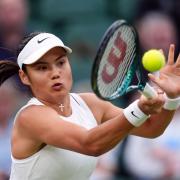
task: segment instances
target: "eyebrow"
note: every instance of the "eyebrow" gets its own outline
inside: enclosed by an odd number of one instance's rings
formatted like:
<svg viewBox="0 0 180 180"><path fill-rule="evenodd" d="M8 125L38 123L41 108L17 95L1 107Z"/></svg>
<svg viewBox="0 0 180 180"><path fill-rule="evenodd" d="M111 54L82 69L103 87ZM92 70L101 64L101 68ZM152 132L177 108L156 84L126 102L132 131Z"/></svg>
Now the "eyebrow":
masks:
<svg viewBox="0 0 180 180"><path fill-rule="evenodd" d="M55 61L56 61L61 58L67 55L59 55L56 59L55 57Z"/></svg>
<svg viewBox="0 0 180 180"><path fill-rule="evenodd" d="M41 64L49 64L46 62L42 61L38 61L34 63L31 65L34 66Z"/></svg>
<svg viewBox="0 0 180 180"><path fill-rule="evenodd" d="M47 64L49 63L41 60L39 60L31 65L35 66L41 64ZM58 56L56 59L55 57L55 61L56 61L62 57L67 56L65 55L62 55Z"/></svg>

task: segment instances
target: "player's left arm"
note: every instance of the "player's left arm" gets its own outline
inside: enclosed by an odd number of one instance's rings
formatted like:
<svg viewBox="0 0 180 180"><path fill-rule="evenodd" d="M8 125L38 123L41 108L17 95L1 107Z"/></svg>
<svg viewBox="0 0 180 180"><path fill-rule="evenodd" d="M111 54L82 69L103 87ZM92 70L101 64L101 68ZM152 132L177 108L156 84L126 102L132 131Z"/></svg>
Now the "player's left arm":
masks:
<svg viewBox="0 0 180 180"><path fill-rule="evenodd" d="M158 136L162 134L171 121L174 113L174 111L170 111L164 110L160 111L160 110L162 106L162 102L158 103L159 100L154 100L154 104L152 104L152 107L157 106L157 109L159 109L156 113L159 111L159 114L153 115L142 125L139 127L134 127L134 128L131 132L131 134L143 137L153 138ZM98 98L95 94L91 93L85 93L80 95L85 100L95 117L99 124L103 123L112 119L119 116L119 115L123 113L123 109L120 108L107 101L104 101ZM146 100L145 97L144 100ZM147 106L149 106L148 103Z"/></svg>
<svg viewBox="0 0 180 180"><path fill-rule="evenodd" d="M140 109L146 114L151 114L151 116L144 124L139 127L134 128L131 132L133 134L138 136L147 137L156 137L162 134L171 121L175 112L175 111L171 110L167 110L163 108L162 109L163 105L162 95L158 94L158 97L154 97L151 99L144 98L144 100L142 100L143 96L141 96L141 101L140 99L141 104L138 104ZM170 45L169 53L167 63L160 71L160 73L159 77L158 77L151 75L149 76L152 81L163 91L164 91L169 98L174 99L180 97L180 54L178 57L176 61L174 61L174 57L175 47L174 45ZM117 116L123 113L123 110L113 105L109 102L104 102L106 101L101 100L94 95L92 94L88 94L90 95L82 95L82 96L92 111L99 124L112 119ZM146 104L147 106L147 112L146 109Z"/></svg>
<svg viewBox="0 0 180 180"><path fill-rule="evenodd" d="M163 109L162 110L160 113L152 115L151 116L148 120L139 127L134 128L131 132L132 135L134 135L149 138L155 138L163 134L167 127L169 125L173 118L175 111L171 111Z"/></svg>
<svg viewBox="0 0 180 180"><path fill-rule="evenodd" d="M180 53L175 62L175 55L174 57L175 47L172 43L169 49L168 59L166 64L160 71L159 76L155 76L151 74L149 77L157 86L165 92L167 96L171 99L170 102L174 101L178 108L180 101ZM173 118L173 116L175 112L176 111L172 109L170 110L163 108L162 109L159 113L155 115L151 115L151 118L145 122L142 126L138 128L134 128L131 133L136 135L148 137L156 137L162 134Z"/></svg>
<svg viewBox="0 0 180 180"><path fill-rule="evenodd" d="M163 107L164 102L165 100L163 96L164 95L160 95L160 98L156 99L148 100L143 95L139 98L141 98L141 102L143 101L142 99L147 102L147 109L151 108L152 106L152 113L148 119L140 126L138 127L134 127L130 133L130 134L143 137L150 138L155 138L163 134L165 130L172 120L175 113L175 110L165 110ZM106 102L104 106L103 104L104 107L103 115L100 121L100 123L110 120L122 113L123 113L123 109L120 108L116 106L109 102ZM143 106L144 106L143 109L146 109L145 106L146 103L144 101ZM100 103L104 104L102 103L105 101L100 100ZM96 106L96 111L98 111L97 107ZM140 108L141 110L141 106L140 104ZM147 113L145 112L144 112L145 114Z"/></svg>
<svg viewBox="0 0 180 180"><path fill-rule="evenodd" d="M117 107L110 102L102 100L93 93L81 93L80 95L86 103L92 112L98 124L101 124L120 115L122 112L123 114L123 109Z"/></svg>

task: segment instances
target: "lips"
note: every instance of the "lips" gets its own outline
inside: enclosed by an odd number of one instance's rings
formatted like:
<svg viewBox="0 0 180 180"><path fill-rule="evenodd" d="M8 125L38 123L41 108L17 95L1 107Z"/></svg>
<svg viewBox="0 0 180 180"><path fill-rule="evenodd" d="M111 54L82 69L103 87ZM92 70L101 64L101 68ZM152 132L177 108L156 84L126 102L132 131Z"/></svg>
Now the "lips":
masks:
<svg viewBox="0 0 180 180"><path fill-rule="evenodd" d="M61 91L61 89L63 85L62 83L56 83L52 86L53 90L59 91L60 89Z"/></svg>

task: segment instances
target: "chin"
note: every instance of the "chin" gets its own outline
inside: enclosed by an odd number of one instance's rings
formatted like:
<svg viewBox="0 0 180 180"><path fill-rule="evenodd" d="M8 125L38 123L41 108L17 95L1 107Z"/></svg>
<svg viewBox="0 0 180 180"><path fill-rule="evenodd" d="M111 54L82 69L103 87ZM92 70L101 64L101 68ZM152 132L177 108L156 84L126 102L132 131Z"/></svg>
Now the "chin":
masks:
<svg viewBox="0 0 180 180"><path fill-rule="evenodd" d="M70 93L66 91L59 91L52 94L54 95L51 95L55 97L53 98L59 98L57 97L61 98L66 96Z"/></svg>

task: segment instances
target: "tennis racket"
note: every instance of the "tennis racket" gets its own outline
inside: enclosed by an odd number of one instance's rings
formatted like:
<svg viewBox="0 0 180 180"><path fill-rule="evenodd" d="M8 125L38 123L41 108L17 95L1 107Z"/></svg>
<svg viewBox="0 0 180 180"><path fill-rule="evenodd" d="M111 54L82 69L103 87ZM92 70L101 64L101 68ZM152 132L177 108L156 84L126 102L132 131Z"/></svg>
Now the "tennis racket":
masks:
<svg viewBox="0 0 180 180"><path fill-rule="evenodd" d="M151 98L157 95L156 91L149 85L143 77L142 71L140 68L141 59L139 58L138 47L138 36L135 29L124 20L117 20L108 28L103 37L99 46L94 62L92 69L91 78L91 83L93 91L101 98L105 100L112 100L125 94L133 90L140 90L147 98ZM135 85L131 85L132 80L136 75L139 82Z"/></svg>

